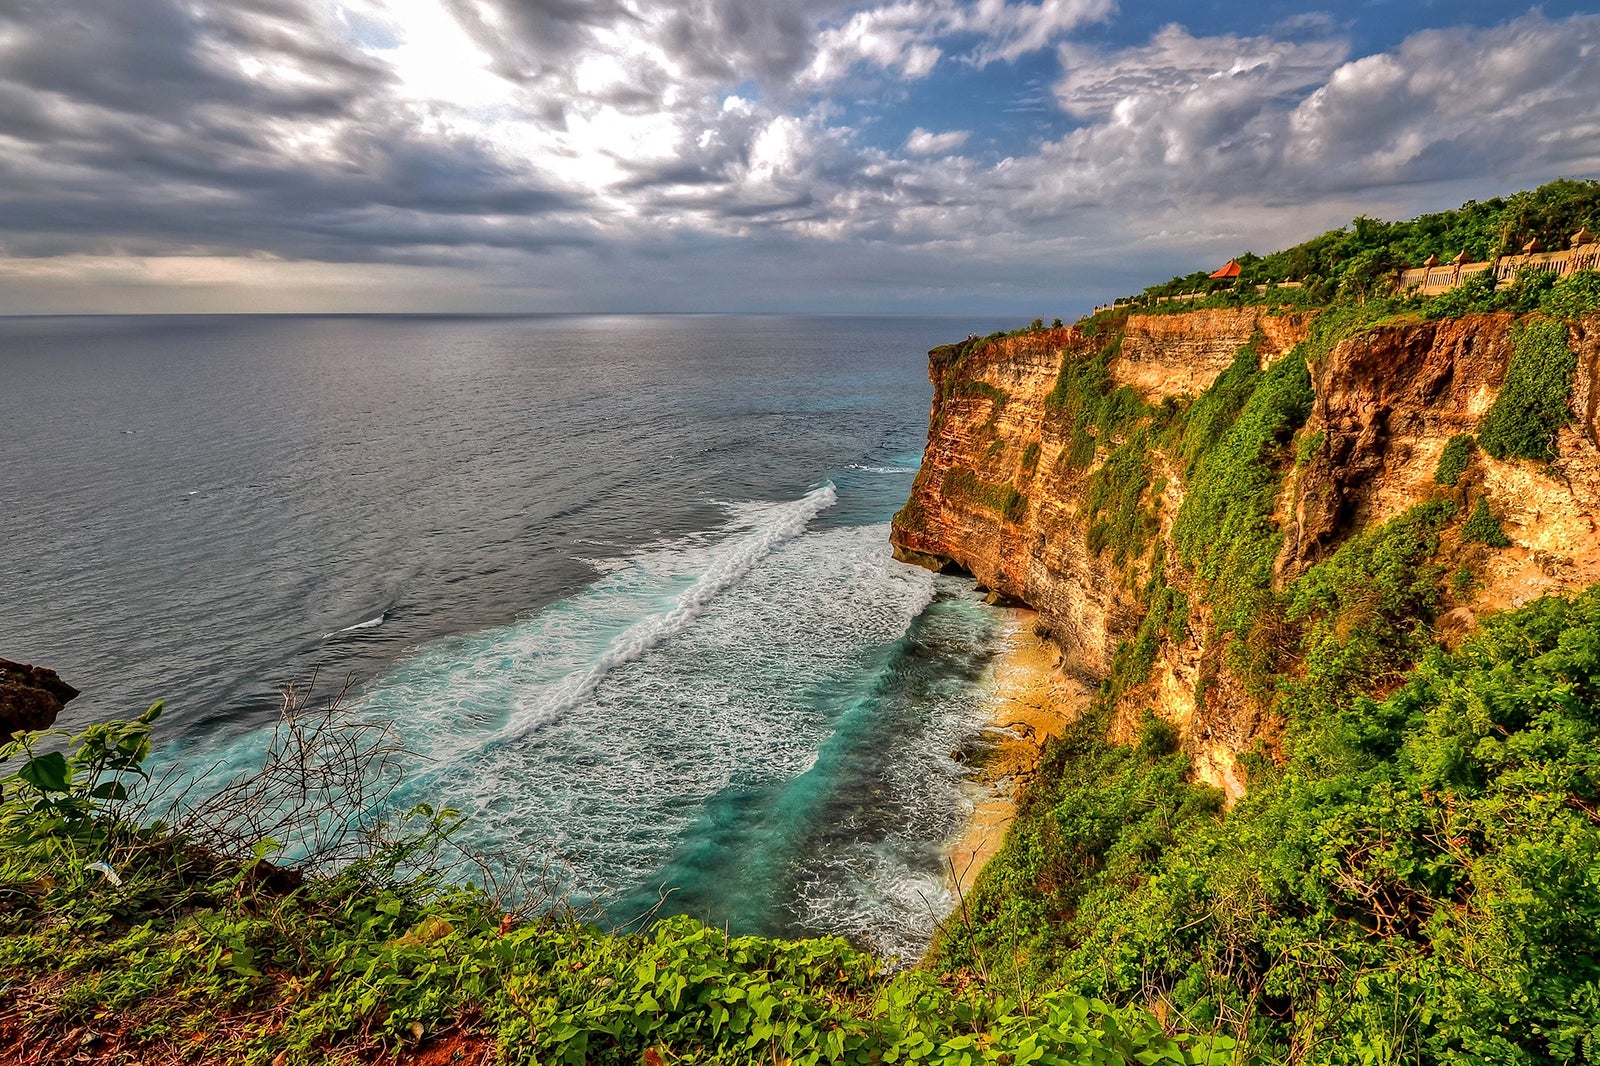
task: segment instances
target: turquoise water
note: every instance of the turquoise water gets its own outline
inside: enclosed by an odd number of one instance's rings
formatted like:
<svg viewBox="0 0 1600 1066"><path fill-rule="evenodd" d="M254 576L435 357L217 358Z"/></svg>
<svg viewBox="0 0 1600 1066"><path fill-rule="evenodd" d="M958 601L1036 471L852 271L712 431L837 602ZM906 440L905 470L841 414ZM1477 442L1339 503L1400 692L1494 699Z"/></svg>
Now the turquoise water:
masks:
<svg viewBox="0 0 1600 1066"><path fill-rule="evenodd" d="M989 324L902 319L608 318L590 319L36 321L0 325L0 361L19 385L5 414L27 437L7 538L12 615L0 623L0 645L57 668L89 694L76 719L168 697L172 711L161 761L220 780L256 759L275 719L277 683L351 675L358 714L390 723L407 750L395 803L448 805L466 814L465 845L553 871L563 892L622 924L658 905L743 931L782 934L838 932L890 954L915 955L949 904L940 849L969 813L962 765L950 757L981 731L998 620L966 583L893 562L886 523L908 492L927 422L926 347ZM63 430L25 401L52 388L73 395L81 416Z"/></svg>

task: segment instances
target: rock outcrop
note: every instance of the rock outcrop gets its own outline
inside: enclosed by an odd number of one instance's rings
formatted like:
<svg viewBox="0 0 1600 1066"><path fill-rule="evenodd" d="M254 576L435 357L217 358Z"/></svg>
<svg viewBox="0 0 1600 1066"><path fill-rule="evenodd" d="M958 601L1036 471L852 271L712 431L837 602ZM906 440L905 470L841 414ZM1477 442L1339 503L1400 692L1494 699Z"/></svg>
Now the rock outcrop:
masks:
<svg viewBox="0 0 1600 1066"><path fill-rule="evenodd" d="M1313 315L1240 308L1130 317L1093 336L1075 329L1041 331L941 348L930 353L934 399L927 450L906 507L896 516L891 537L898 558L926 566L964 569L990 589L1036 608L1070 675L1093 683L1110 677L1116 652L1141 626L1154 551L1133 554L1091 549L1089 496L1096 474L1120 439L1095 437L1088 449L1057 392L1064 365L1104 359L1108 389L1126 386L1153 408L1201 394L1248 348L1264 369L1306 339ZM1513 316L1497 314L1379 326L1352 334L1309 362L1314 397L1311 414L1279 468L1281 491L1273 521L1284 538L1273 576L1280 589L1355 534L1441 492L1433 477L1447 440L1474 430L1500 389L1512 351ZM1572 395L1574 422L1559 433L1554 464L1493 460L1478 450L1468 476L1472 492L1487 494L1513 547L1476 557L1480 571L1473 592L1445 605L1443 628L1471 627L1478 616L1552 592L1573 591L1600 579L1600 319L1573 324L1568 343L1579 359ZM1184 465L1153 432L1147 454L1152 469L1139 503L1153 518L1152 541L1160 545L1168 583L1188 596L1188 638L1164 645L1147 681L1119 695L1115 730L1130 735L1147 707L1180 727L1200 776L1238 796L1245 786L1234 756L1273 737L1272 709L1233 684L1218 648L1207 645L1207 598L1172 540L1172 524L1186 496Z"/></svg>
<svg viewBox="0 0 1600 1066"><path fill-rule="evenodd" d="M51 726L64 706L79 694L77 689L61 680L53 670L0 659L0 741L8 740L15 733L45 729Z"/></svg>

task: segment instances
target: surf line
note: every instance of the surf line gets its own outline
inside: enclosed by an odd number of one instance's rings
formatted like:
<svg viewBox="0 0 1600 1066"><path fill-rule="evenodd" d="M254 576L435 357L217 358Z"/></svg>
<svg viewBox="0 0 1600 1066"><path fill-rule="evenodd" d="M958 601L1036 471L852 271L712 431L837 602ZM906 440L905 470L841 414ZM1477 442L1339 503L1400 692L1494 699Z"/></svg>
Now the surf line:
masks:
<svg viewBox="0 0 1600 1066"><path fill-rule="evenodd" d="M837 490L830 480L800 499L778 507L769 522L747 534L731 539L710 565L666 612L642 618L620 633L586 671L569 676L535 700L518 700L506 725L483 746L485 751L519 741L554 723L593 696L604 681L617 668L643 658L661 644L688 629L719 595L735 585L776 549L802 534L813 518L837 502Z"/></svg>

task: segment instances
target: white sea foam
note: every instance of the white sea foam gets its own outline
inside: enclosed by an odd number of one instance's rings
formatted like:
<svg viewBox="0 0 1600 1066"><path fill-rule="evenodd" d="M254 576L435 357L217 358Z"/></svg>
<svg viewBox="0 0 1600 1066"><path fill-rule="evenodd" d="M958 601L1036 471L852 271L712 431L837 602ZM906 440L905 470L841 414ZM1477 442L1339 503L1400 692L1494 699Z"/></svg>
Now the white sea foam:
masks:
<svg viewBox="0 0 1600 1066"><path fill-rule="evenodd" d="M509 722L496 739L503 742L517 740L557 720L574 707L591 698L606 678L620 666L639 660L655 648L692 625L712 600L750 573L752 569L781 545L800 535L814 516L834 504L837 498L835 487L829 482L796 502L774 509L765 522L752 531L729 541L702 575L663 613L644 617L620 634L591 666L581 674L564 679L556 688L531 699L518 699Z"/></svg>
<svg viewBox="0 0 1600 1066"><path fill-rule="evenodd" d="M844 931L884 950L915 955L946 904L940 871L926 856L963 800L948 752L970 726L970 683L958 679L909 701L889 733L860 733L862 708L872 717L898 692L905 663L894 649L946 580L889 558L886 525L814 528L813 519L835 500L826 486L797 501L732 506L720 527L652 545L568 598L514 624L430 643L367 688L362 710L395 723L408 749L416 754L396 803L431 802L459 809L468 819L461 842L475 851L558 852L570 864L563 887L577 896L652 887L672 877L686 892L716 877L709 906L759 895L774 884L795 895L782 905L809 929ZM869 763L895 750L890 765L838 784L839 755L870 735ZM820 763L819 754L853 715L858 737ZM724 877L700 866L703 855L738 855L741 866ZM818 829L819 804L842 804L848 813Z"/></svg>
<svg viewBox="0 0 1600 1066"><path fill-rule="evenodd" d="M919 468L915 466L897 466L862 464L850 464L848 468L857 471L880 474L915 474Z"/></svg>
<svg viewBox="0 0 1600 1066"><path fill-rule="evenodd" d="M329 639L339 634L360 630L375 628L383 624L387 616L387 611L383 611L376 617L344 627L332 633L325 634L323 639Z"/></svg>

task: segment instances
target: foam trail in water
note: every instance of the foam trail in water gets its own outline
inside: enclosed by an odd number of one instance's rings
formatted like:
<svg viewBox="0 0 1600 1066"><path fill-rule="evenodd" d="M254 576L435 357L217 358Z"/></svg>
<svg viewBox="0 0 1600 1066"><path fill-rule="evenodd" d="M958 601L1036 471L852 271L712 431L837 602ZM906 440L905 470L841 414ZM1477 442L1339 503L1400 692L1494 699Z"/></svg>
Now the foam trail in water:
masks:
<svg viewBox="0 0 1600 1066"><path fill-rule="evenodd" d="M857 463L849 465L849 469L867 473L886 474L915 474L919 468L915 466L895 466L862 464Z"/></svg>
<svg viewBox="0 0 1600 1066"><path fill-rule="evenodd" d="M831 481L796 502L780 507L768 524L748 535L733 540L706 571L687 589L667 612L642 619L625 630L586 671L565 680L538 700L517 700L510 720L491 744L515 741L560 719L568 711L591 698L608 675L622 665L639 660L663 642L687 629L714 599L745 576L778 547L802 534L813 517L834 504L838 495Z"/></svg>
<svg viewBox="0 0 1600 1066"><path fill-rule="evenodd" d="M378 627L386 620L387 610L375 617L340 629L332 633L326 634L323 639L330 639L338 634Z"/></svg>

